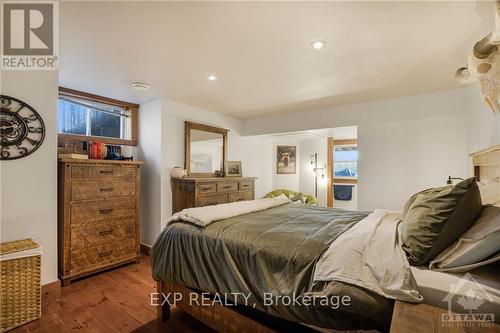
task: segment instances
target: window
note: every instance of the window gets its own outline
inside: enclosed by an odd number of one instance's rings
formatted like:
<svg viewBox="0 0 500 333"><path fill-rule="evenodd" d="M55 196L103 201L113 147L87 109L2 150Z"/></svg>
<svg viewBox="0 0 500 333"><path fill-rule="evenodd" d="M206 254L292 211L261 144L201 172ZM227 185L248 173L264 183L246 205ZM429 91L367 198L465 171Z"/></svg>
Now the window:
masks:
<svg viewBox="0 0 500 333"><path fill-rule="evenodd" d="M58 131L60 138L71 140L93 140L111 144L125 144L136 145L137 140L135 136L137 125L137 105L113 100L107 98L74 91L64 88L60 88L60 92L58 100Z"/></svg>
<svg viewBox="0 0 500 333"><path fill-rule="evenodd" d="M334 177L342 177L357 178L358 173L357 166L358 154L358 150L357 145L348 145L344 146L335 146L333 151L334 157L333 159L334 163Z"/></svg>

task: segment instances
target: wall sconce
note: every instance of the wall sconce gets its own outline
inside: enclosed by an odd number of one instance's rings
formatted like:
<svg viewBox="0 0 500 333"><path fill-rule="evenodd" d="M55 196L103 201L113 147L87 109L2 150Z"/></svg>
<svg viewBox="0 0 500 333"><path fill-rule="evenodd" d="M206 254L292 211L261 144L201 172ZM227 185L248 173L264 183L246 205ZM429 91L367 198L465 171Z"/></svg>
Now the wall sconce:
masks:
<svg viewBox="0 0 500 333"><path fill-rule="evenodd" d="M327 167L326 166L322 167L318 167L318 155L319 154L315 153L311 155L311 159L310 164L312 168L312 170L314 174L314 180L315 196L317 199L318 195L318 178L320 177L323 184L326 180L325 172ZM318 173L320 172L322 173L319 177Z"/></svg>
<svg viewBox="0 0 500 333"><path fill-rule="evenodd" d="M449 176L447 182L448 185L452 185L453 184L453 180L464 180L463 178L455 177L453 177Z"/></svg>

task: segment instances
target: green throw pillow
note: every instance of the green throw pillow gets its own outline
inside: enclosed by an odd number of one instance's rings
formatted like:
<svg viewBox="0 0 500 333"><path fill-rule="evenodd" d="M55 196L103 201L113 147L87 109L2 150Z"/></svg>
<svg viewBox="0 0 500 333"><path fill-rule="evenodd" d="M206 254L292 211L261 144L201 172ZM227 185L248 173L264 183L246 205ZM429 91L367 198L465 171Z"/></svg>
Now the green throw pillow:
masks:
<svg viewBox="0 0 500 333"><path fill-rule="evenodd" d="M304 197L302 193L298 193L294 195L290 195L289 198L292 202L301 201L303 203L305 203Z"/></svg>
<svg viewBox="0 0 500 333"><path fill-rule="evenodd" d="M426 190L418 193L410 198L404 217L401 230L402 246L407 254L410 264L417 265L422 265L427 263L452 243L468 229L481 212L482 207L481 196L475 178L470 178L455 185Z"/></svg>

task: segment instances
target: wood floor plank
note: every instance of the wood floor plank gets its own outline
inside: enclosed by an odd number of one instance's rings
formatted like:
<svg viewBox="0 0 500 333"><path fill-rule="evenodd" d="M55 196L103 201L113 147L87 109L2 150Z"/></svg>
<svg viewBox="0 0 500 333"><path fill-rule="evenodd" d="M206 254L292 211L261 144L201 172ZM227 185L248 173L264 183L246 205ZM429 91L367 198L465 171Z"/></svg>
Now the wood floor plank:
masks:
<svg viewBox="0 0 500 333"><path fill-rule="evenodd" d="M120 305L123 311L127 313L140 323L145 324L156 318L156 308L144 301L145 298L141 296L132 295L126 290L124 290L123 285L117 282L109 276L102 275L94 280L94 287L100 289L105 297Z"/></svg>
<svg viewBox="0 0 500 333"><path fill-rule="evenodd" d="M27 325L29 329L30 333L41 333L60 332L64 332L69 330L62 320L60 316L61 308L61 302L52 300L52 301L42 306L42 315L40 319L32 322Z"/></svg>
<svg viewBox="0 0 500 333"><path fill-rule="evenodd" d="M194 318L177 308L172 308L170 321L162 322L156 321L156 308L150 304L151 293L156 291L156 284L151 275L150 259L146 256L142 256L137 263L121 267L99 274L73 282L67 287L63 287L59 297L42 298L42 318L10 331L14 333L67 333L71 332L86 333L107 333L120 332L153 333L161 332L172 333L215 332L208 327Z"/></svg>

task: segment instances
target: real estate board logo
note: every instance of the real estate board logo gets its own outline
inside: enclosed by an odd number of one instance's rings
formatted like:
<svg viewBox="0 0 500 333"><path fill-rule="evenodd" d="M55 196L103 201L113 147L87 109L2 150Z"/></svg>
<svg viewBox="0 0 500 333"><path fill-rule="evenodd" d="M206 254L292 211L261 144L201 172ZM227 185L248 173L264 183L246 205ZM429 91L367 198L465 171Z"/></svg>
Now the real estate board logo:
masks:
<svg viewBox="0 0 500 333"><path fill-rule="evenodd" d="M57 69L57 35L57 24L58 20L57 16L58 12L57 3L53 1L36 2L2 1L2 31L3 40L2 47L2 60L1 65L2 69L28 70L53 69Z"/></svg>
<svg viewBox="0 0 500 333"><path fill-rule="evenodd" d="M441 319L442 326L449 327L490 327L494 326L495 317L495 313L482 310L481 307L488 302L492 302L491 295L486 292L480 284L473 278L471 274L467 273L455 284L450 284L449 293L443 298L443 302L448 302L448 312L442 314Z"/></svg>

